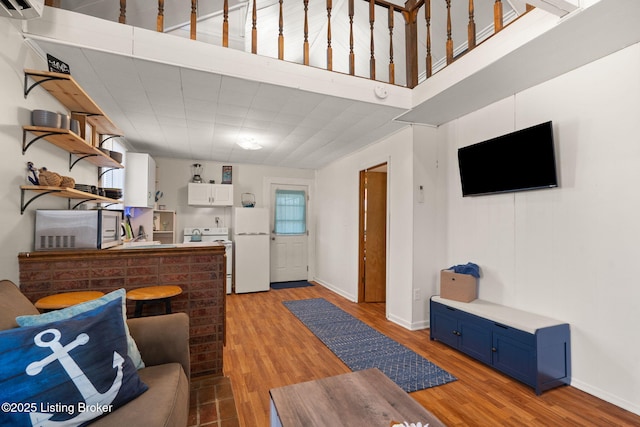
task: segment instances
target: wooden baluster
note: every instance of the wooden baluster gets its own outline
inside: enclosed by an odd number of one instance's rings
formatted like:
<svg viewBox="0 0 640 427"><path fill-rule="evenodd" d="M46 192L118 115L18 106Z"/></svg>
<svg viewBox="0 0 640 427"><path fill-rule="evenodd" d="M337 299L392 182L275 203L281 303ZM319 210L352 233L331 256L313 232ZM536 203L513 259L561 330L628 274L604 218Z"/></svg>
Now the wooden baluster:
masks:
<svg viewBox="0 0 640 427"><path fill-rule="evenodd" d="M390 52L389 75L389 83L394 84L395 82L395 65L393 59L394 54L393 49L393 40L394 18L394 7L390 6L388 9L388 22L390 38Z"/></svg>
<svg viewBox="0 0 640 427"><path fill-rule="evenodd" d="M332 4L332 0L326 0L327 14L328 23L327 24L327 70L332 70L332 54L331 37L332 39L331 30L331 18Z"/></svg>
<svg viewBox="0 0 640 427"><path fill-rule="evenodd" d="M222 46L224 47L228 47L229 39L229 25L228 18L229 14L228 13L229 11L228 0L224 0L223 9L223 23Z"/></svg>
<svg viewBox="0 0 640 427"><path fill-rule="evenodd" d="M119 23L126 24L126 0L120 0L120 8Z"/></svg>
<svg viewBox="0 0 640 427"><path fill-rule="evenodd" d="M404 19L405 26L404 31L405 62L406 68L406 87L413 88L418 85L419 70L418 59L418 23L419 9L424 0L417 1L415 0L406 0L404 9L401 12Z"/></svg>
<svg viewBox="0 0 640 427"><path fill-rule="evenodd" d="M453 62L453 43L452 36L451 13L451 0L446 0L447 12L447 29L446 52L446 60L447 66Z"/></svg>
<svg viewBox="0 0 640 427"><path fill-rule="evenodd" d="M279 25L278 48L278 58L281 60L285 59L284 58L284 44L283 27L284 23L283 18L283 0L279 0Z"/></svg>
<svg viewBox="0 0 640 427"><path fill-rule="evenodd" d="M370 79L375 80L375 63L374 40L374 33L375 11L375 0L369 0L369 12L370 34L370 49L371 53L370 60Z"/></svg>
<svg viewBox="0 0 640 427"><path fill-rule="evenodd" d="M471 50L476 47L476 25L474 19L474 4L473 0L469 0L469 12L468 35L468 50Z"/></svg>
<svg viewBox="0 0 640 427"><path fill-rule="evenodd" d="M503 29L503 9L501 0L495 0L494 7L494 26L495 34Z"/></svg>
<svg viewBox="0 0 640 427"><path fill-rule="evenodd" d="M197 0L191 0L191 6L190 27L190 39L195 40L196 40L196 36L197 14Z"/></svg>
<svg viewBox="0 0 640 427"><path fill-rule="evenodd" d="M309 0L303 0L304 10L304 31L303 54L303 65L309 65L309 53L308 30L308 6Z"/></svg>
<svg viewBox="0 0 640 427"><path fill-rule="evenodd" d="M256 0L253 0L252 11L252 40L251 44L252 48L251 49L253 54L257 54L257 9Z"/></svg>
<svg viewBox="0 0 640 427"><path fill-rule="evenodd" d="M164 30L164 0L158 0L158 5L157 26L157 32L163 32Z"/></svg>
<svg viewBox="0 0 640 427"><path fill-rule="evenodd" d="M355 65L354 42L353 22L354 14L354 0L349 0L349 25L350 29L349 46L350 44L349 51L349 74L354 76L355 70Z"/></svg>
<svg viewBox="0 0 640 427"><path fill-rule="evenodd" d="M425 0L425 9L426 31L426 77L428 78L432 76L432 57L431 34L431 0Z"/></svg>

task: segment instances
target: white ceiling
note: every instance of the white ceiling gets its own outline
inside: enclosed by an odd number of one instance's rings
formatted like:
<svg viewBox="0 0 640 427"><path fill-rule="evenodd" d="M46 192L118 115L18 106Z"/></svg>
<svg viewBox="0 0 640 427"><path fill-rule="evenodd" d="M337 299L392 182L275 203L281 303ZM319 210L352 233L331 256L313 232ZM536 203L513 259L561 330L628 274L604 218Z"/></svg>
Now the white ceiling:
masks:
<svg viewBox="0 0 640 427"><path fill-rule="evenodd" d="M296 88L254 81L136 58L40 39L35 42L41 49L69 63L74 77L124 132L128 144L136 151L147 152L155 156L236 163L254 163L287 167L316 169L389 135L410 123L441 124L640 40L640 28L632 17L640 16L640 2L629 0L603 0L511 54L425 100L417 101L413 110L317 93ZM252 137L264 146L260 151L245 151L236 144L245 137Z"/></svg>

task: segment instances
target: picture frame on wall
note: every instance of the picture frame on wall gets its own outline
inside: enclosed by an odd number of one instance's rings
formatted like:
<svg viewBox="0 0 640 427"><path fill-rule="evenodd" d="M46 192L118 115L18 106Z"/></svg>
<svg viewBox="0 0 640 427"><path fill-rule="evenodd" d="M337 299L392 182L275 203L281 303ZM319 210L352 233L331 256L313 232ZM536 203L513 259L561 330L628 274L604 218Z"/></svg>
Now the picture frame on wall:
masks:
<svg viewBox="0 0 640 427"><path fill-rule="evenodd" d="M222 169L222 184L232 184L232 166L223 166Z"/></svg>

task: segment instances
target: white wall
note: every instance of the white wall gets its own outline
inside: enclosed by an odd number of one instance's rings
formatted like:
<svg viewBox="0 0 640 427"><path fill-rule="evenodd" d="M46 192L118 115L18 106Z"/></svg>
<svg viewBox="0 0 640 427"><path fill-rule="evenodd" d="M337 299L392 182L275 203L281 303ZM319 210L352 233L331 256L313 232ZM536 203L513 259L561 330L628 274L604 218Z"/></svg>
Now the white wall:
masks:
<svg viewBox="0 0 640 427"><path fill-rule="evenodd" d="M65 175L71 176L79 183L97 185L98 169L87 162L79 162L69 172L69 153L41 140L35 143L28 149L25 155L22 154L22 126L31 124L30 114L32 109L45 109L64 113L64 108L49 94L43 89L38 87L32 90L26 100L23 94L25 68L47 70L46 62L34 55L29 47L25 45L19 30L20 21L0 17L0 44L2 51L0 58L0 123L0 145L2 152L0 159L0 197L2 209L0 209L0 223L2 227L0 234L0 278L19 282L17 253L33 251L35 209L67 209L67 199L44 196L33 202L21 216L20 211L20 185L28 185L26 162L31 161L38 167L46 166L49 170ZM27 193L27 200L35 193ZM28 134L28 138L32 139L34 135Z"/></svg>
<svg viewBox="0 0 640 427"><path fill-rule="evenodd" d="M172 159L168 158L154 157L158 168L156 188L165 194L158 203L166 205L166 209L176 211L177 216L176 239L181 242L183 238L183 229L187 227L208 226L215 226L215 217L219 217L221 221L219 226L232 227L232 207L196 207L187 205L187 188L192 176L191 164L198 163L203 165L202 178L207 182L214 179L217 184L222 182L222 165L232 165L232 183L234 187L234 206L240 207L243 193L253 193L255 197L257 207L264 207L269 204L263 193L264 180L270 178L286 178L304 181L314 178L315 171L307 169L297 169L245 164L234 164L196 160Z"/></svg>
<svg viewBox="0 0 640 427"><path fill-rule="evenodd" d="M636 413L640 413L640 367L638 363L640 327L640 290L635 269L638 252L640 193L636 188L640 180L640 119L640 44L626 49L442 126L438 130L440 159L449 166L440 170L440 181L447 189L441 197L446 206L439 216L447 246L445 264L476 262L482 269L479 292L481 298L542 314L568 322L571 326L573 379L572 385ZM553 120L560 180L560 188L462 199L456 159L457 148L548 120Z"/></svg>
<svg viewBox="0 0 640 427"><path fill-rule="evenodd" d="M413 132L411 127L407 127L382 141L335 162L316 173L316 216L317 220L316 263L316 280L350 300L357 301L358 287L359 171L383 163L388 163L387 294L387 316L395 322L409 328L413 328L411 297L412 293L413 245Z"/></svg>
<svg viewBox="0 0 640 427"><path fill-rule="evenodd" d="M413 207L413 291L419 291L418 301L412 294L412 302L413 310L412 319L413 329L420 328L425 328L429 326L429 297L438 293L439 270L450 266L443 264L446 241L438 231L441 227L438 222L439 217L438 212L443 210L442 202L438 196L441 186L439 169L447 166L445 162L438 162L438 132L436 128L423 126L413 126L413 168L414 172L412 188L414 202Z"/></svg>

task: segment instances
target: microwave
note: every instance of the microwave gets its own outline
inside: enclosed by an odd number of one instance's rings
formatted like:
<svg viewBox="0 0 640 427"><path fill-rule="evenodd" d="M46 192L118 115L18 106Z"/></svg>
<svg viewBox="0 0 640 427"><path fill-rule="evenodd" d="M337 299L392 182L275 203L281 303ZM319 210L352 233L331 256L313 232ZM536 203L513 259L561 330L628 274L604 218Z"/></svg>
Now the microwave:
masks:
<svg viewBox="0 0 640 427"><path fill-rule="evenodd" d="M42 251L87 249L104 249L121 244L121 224L123 211L99 209L100 210L36 210L35 229L35 251Z"/></svg>

